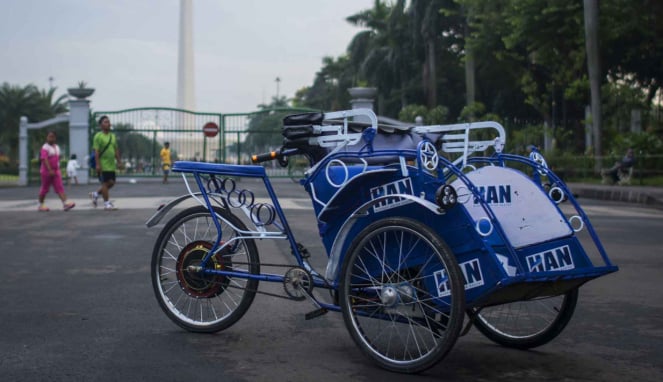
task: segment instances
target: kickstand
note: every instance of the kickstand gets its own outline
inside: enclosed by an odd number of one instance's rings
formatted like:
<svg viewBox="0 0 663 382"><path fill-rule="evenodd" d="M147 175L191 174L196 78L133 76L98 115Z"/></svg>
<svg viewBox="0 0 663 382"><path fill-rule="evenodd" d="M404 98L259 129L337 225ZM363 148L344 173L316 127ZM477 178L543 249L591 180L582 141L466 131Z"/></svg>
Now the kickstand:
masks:
<svg viewBox="0 0 663 382"><path fill-rule="evenodd" d="M474 324L476 320L476 318L480 311L480 309L477 310L471 309L467 312L469 319L467 323L463 329L460 334L461 337L466 335L470 330Z"/></svg>

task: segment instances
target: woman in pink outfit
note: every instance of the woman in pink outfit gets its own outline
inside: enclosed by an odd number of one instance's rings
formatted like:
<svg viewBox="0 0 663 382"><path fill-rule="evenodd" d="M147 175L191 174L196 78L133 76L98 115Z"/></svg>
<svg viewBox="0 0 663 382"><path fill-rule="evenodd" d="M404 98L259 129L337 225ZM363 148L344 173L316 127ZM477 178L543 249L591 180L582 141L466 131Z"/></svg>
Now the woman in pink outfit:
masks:
<svg viewBox="0 0 663 382"><path fill-rule="evenodd" d="M41 186L39 193L39 204L38 211L49 211L49 209L44 203L45 197L52 185L54 190L61 200L63 204L64 211L68 211L74 207L75 203L67 200L64 190L60 167L60 151L59 147L56 143L56 135L54 131L48 131L46 142L42 147L40 152L41 168L40 166Z"/></svg>

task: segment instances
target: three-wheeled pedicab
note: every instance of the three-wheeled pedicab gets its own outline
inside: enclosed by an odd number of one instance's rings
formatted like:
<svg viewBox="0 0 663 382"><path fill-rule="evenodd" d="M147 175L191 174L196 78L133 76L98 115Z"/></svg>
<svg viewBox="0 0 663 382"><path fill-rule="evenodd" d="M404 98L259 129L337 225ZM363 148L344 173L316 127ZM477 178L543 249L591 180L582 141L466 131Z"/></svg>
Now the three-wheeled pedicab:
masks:
<svg viewBox="0 0 663 382"><path fill-rule="evenodd" d="M183 328L196 332L214 332L226 329L242 317L252 303L260 281L282 283L285 298L309 301L314 307L307 320L330 311L340 311L350 335L364 353L382 367L397 372L418 372L433 366L446 355L462 332L464 319L496 343L511 347L530 348L545 344L560 334L574 313L579 287L589 280L615 271L589 220L563 182L540 161L504 153L505 131L497 122L408 127L379 125L373 111L363 109L338 112L298 114L284 118L282 150L254 156L254 163L275 160L286 166L289 157L300 155L309 159L310 167L300 182L309 194L328 259L324 271L312 267L309 253L295 238L263 165L233 165L179 161L172 168L183 175L188 193L161 207L146 225L153 226L185 199L195 200L197 205L179 211L166 223L155 244L151 264L152 281L157 300L168 317ZM257 240L284 240L289 244L294 260L280 273L262 273ZM251 190L238 188L237 177L262 179L268 198L260 201ZM577 235L585 233L588 252ZM559 204L563 202L573 213L563 212Z"/></svg>

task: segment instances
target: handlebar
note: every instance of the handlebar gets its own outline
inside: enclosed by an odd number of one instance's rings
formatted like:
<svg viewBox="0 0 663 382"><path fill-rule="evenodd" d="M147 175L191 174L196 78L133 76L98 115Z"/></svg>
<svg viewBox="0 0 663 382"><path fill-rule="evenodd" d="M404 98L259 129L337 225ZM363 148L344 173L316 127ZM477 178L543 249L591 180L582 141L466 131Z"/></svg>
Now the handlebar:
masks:
<svg viewBox="0 0 663 382"><path fill-rule="evenodd" d="M288 156L293 155L299 153L299 149L280 149L273 151L259 154L255 154L251 156L252 163L256 164L268 161L275 160L279 160L281 163Z"/></svg>
<svg viewBox="0 0 663 382"><path fill-rule="evenodd" d="M273 160L280 156L281 154L281 149L273 151L267 153L257 154L251 155L251 159L254 164L263 162Z"/></svg>

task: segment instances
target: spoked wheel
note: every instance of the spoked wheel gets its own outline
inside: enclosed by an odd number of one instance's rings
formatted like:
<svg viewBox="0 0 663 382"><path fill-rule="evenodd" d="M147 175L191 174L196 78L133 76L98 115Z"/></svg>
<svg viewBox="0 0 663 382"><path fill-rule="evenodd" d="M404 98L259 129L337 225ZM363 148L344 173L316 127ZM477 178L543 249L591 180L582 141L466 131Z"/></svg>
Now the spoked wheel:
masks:
<svg viewBox="0 0 663 382"><path fill-rule="evenodd" d="M167 223L157 239L153 252L151 270L153 288L160 306L171 320L187 330L197 332L216 332L229 327L242 317L253 301L258 285L258 281L220 275L210 275L202 273L199 267L217 239L217 229L209 211L201 206L185 209ZM208 262L206 269L225 270L255 274L259 274L259 259L257 249L253 240L237 239L238 234L229 224L219 219L222 231L222 241L232 243L214 254ZM216 213L239 230L247 230L243 222L223 208L215 208Z"/></svg>
<svg viewBox="0 0 663 382"><path fill-rule="evenodd" d="M546 344L559 335L569 322L574 312L578 297L578 289L576 288L563 295L524 301L519 301L511 303L482 308L476 316L474 326L488 338L497 343L504 346L521 349L527 349L536 347Z"/></svg>
<svg viewBox="0 0 663 382"><path fill-rule="evenodd" d="M345 323L353 339L363 352L384 368L392 371L412 373L423 371L439 362L453 346L460 333L464 316L464 295L463 280L456 261L447 245L427 226L416 221L403 218L385 218L370 225L359 233L346 254L340 280L340 304Z"/></svg>

